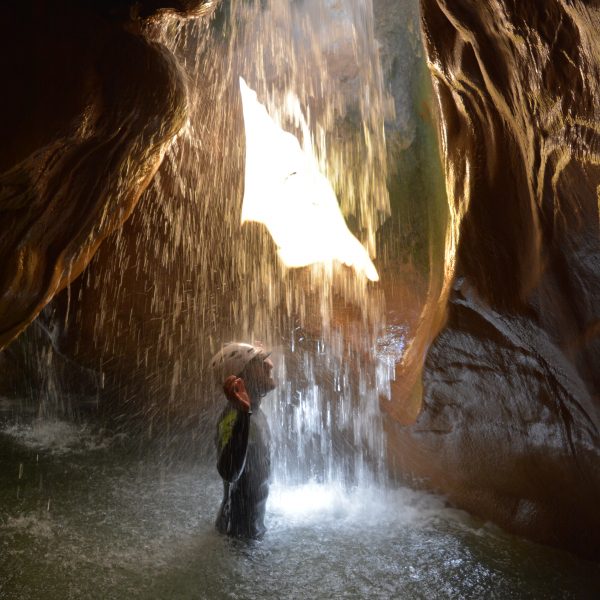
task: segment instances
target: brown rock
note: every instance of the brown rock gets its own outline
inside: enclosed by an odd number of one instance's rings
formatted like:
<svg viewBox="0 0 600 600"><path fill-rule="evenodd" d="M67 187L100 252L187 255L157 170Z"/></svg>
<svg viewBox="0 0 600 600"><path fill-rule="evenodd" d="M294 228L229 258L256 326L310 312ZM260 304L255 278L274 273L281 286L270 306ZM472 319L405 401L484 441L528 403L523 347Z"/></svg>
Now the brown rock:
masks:
<svg viewBox="0 0 600 600"><path fill-rule="evenodd" d="M600 244L598 207L600 127L600 59L598 37L600 10L586 2L547 2L490 0L481 2L421 0L426 49L439 108L440 139L450 206L450 226L458 252L446 254L449 262L456 258L455 280L445 326L429 350L425 366L422 410L414 426L398 429L397 456L402 468L448 494L453 502L521 534L592 556L600 556L600 521L597 510L600 500L600 349L598 324L600 316Z"/></svg>
<svg viewBox="0 0 600 600"><path fill-rule="evenodd" d="M2 8L7 26L2 42L2 73L11 90L0 98L2 148L0 152L0 264L0 348L10 342L31 322L50 299L81 273L104 239L127 219L160 163L166 147L183 124L186 116L185 82L174 59L162 46L147 41L140 33L140 21L131 20L130 2L62 2L10 2ZM203 2L143 3L137 6L144 17L167 11L200 13L205 10Z"/></svg>

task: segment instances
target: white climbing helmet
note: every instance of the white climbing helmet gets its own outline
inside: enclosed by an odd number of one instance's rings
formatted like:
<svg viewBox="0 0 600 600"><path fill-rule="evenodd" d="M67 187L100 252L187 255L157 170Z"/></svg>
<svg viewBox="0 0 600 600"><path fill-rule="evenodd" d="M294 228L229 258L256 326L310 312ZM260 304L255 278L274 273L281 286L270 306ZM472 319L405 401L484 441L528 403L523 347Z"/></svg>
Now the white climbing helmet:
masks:
<svg viewBox="0 0 600 600"><path fill-rule="evenodd" d="M210 366L217 374L221 376L223 381L230 375L239 376L249 362L254 358L259 356L265 359L271 354L259 345L252 345L247 343L237 342L229 342L210 360Z"/></svg>

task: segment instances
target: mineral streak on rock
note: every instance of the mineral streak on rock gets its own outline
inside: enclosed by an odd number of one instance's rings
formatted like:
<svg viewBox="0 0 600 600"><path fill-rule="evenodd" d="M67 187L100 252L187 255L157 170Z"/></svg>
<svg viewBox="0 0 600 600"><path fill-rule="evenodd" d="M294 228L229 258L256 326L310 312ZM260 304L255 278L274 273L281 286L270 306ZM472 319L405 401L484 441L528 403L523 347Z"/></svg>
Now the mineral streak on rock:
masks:
<svg viewBox="0 0 600 600"><path fill-rule="evenodd" d="M205 13L214 3L198 1L132 3L124 0L75 2L67 0L59 2L7 2L1 10L8 26L2 36L2 74L10 86L0 97L2 147L0 151L0 265L0 349L10 342L32 321L53 296L81 273L103 240L128 217L161 162L165 149L185 122L187 98L184 79L172 55L162 46L147 41L141 33L142 19L170 11L180 15Z"/></svg>
<svg viewBox="0 0 600 600"><path fill-rule="evenodd" d="M450 212L446 257L449 299L447 323L429 350L425 366L423 405L416 424L400 433L398 455L405 469L447 493L452 501L521 534L597 557L600 553L600 348L600 248L598 196L600 181L600 7L596 2L486 0L481 2L422 0L422 25L439 111L439 127Z"/></svg>

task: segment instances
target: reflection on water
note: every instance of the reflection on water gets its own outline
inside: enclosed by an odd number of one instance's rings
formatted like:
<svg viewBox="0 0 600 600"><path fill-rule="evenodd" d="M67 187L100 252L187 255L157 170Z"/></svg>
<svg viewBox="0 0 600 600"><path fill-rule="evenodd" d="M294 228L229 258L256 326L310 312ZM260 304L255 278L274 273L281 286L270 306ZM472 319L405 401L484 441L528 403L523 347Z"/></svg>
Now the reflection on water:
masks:
<svg viewBox="0 0 600 600"><path fill-rule="evenodd" d="M25 425L3 425L0 441L0 598L103 598L489 598L592 598L600 583L599 566L507 535L446 506L441 498L402 488L384 491L375 488L350 490L313 484L272 490L268 514L269 532L263 541L250 543L223 538L214 531L213 523L221 494L220 481L212 464L206 464L190 446L188 460L171 461L157 448L140 447L137 440L99 435L87 427L58 422L45 428L43 444ZM59 442L68 439L70 450Z"/></svg>

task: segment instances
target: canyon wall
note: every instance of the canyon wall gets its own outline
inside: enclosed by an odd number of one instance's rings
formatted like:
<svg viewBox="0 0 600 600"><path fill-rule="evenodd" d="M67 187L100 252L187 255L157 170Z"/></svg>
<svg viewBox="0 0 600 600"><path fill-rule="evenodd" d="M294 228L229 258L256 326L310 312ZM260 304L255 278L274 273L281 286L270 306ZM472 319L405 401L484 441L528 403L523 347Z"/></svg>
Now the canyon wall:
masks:
<svg viewBox="0 0 600 600"><path fill-rule="evenodd" d="M52 297L82 272L104 239L127 219L161 162L165 149L186 121L187 102L185 80L173 56L161 45L149 42L142 34L143 21L164 13L199 14L208 10L203 1L137 3L118 0L105 2L64 0L56 2L7 2L2 6L3 22L9 24L2 35L2 74L7 86L0 99L2 147L0 151L0 221L3 227L0 241L0 349L8 344L35 318Z"/></svg>
<svg viewBox="0 0 600 600"><path fill-rule="evenodd" d="M546 2L495 0L481 2L422 0L422 28L438 108L439 136L450 213L446 249L446 267L451 276L445 325L428 350L424 368L422 408L414 426L401 428L395 456L402 470L446 493L453 502L518 533L596 557L600 552L600 315L600 103L600 9L597 3L553 0Z"/></svg>

